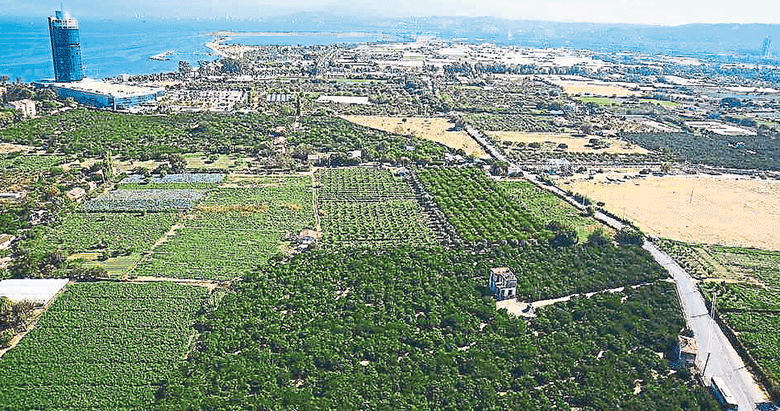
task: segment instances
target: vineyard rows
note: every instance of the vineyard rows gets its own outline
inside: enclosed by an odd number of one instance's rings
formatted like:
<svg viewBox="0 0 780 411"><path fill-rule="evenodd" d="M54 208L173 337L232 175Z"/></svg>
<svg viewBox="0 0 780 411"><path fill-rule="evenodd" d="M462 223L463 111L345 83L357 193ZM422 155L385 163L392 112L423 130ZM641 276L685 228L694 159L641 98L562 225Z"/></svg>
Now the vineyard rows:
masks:
<svg viewBox="0 0 780 411"><path fill-rule="evenodd" d="M780 395L780 340L778 332L780 328L780 252L714 245L692 244L663 239L656 242L694 276L709 280L698 284L707 300L711 303L715 301L718 312L722 320L737 333L737 337L759 365L759 372L768 382L768 389L776 395Z"/></svg>
<svg viewBox="0 0 780 411"><path fill-rule="evenodd" d="M115 212L129 212L138 211L155 212L177 210L187 210L195 206L204 196L204 192L197 190L174 189L142 190L119 190L111 191L85 203L81 206L81 210L89 212L98 212L102 211Z"/></svg>
<svg viewBox="0 0 780 411"><path fill-rule="evenodd" d="M108 282L72 284L54 303L17 347L7 353L0 362L0 368L3 378L0 382L0 404L11 409L111 409L146 406L152 402L162 380L182 362L195 331L192 326L196 313L204 302L207 294L206 288L161 283L135 284Z"/></svg>
<svg viewBox="0 0 780 411"><path fill-rule="evenodd" d="M44 238L47 243L59 246L71 253L98 249L131 250L135 252L147 251L173 225L179 217L176 213L151 213L142 215L130 213L71 213L63 216L55 226L49 229Z"/></svg>
<svg viewBox="0 0 780 411"><path fill-rule="evenodd" d="M317 177L321 184L318 194L318 205L325 242L345 246L357 245L378 247L406 245L424 246L436 244L436 237L430 227L430 220L414 197L411 187L403 178L392 174L388 169L350 168L348 169L325 169L320 171Z"/></svg>
<svg viewBox="0 0 780 411"><path fill-rule="evenodd" d="M269 257L281 251L280 247L286 238L298 234L302 229L314 227L313 199L310 177L291 177L283 179L273 178L256 181L250 186L238 188L213 188L187 219L182 220L184 227L179 229L142 262L132 274L141 276L225 280L243 276L267 261Z"/></svg>

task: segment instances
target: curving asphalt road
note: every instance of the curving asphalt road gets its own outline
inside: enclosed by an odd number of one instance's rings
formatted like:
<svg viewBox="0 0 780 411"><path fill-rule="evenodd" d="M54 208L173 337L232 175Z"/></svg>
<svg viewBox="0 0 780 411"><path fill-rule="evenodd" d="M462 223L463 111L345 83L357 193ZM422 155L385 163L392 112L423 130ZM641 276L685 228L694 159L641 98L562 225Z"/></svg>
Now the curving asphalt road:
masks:
<svg viewBox="0 0 780 411"><path fill-rule="evenodd" d="M674 280L686 323L693 332L699 348L696 367L704 372L704 381L709 385L711 376L721 376L739 404L739 410L759 410L758 406L763 405L762 409L777 409L771 402L766 393L747 369L745 364L723 332L707 310L703 297L696 286L695 280L668 255L648 240L643 246L661 266L667 270ZM586 207L579 203L561 188L544 185L535 174L526 173L524 177L532 183L561 197L579 209L583 211ZM466 131L495 158L501 161L509 161L496 148L473 127L467 126ZM621 222L596 210L594 218L617 230L625 225Z"/></svg>
<svg viewBox="0 0 780 411"><path fill-rule="evenodd" d="M667 270L674 280L686 323L693 332L699 348L697 368L704 371L704 380L709 384L711 376L720 376L726 383L739 404L739 410L758 410L757 404L770 404L768 396L746 368L745 364L723 332L707 310L703 297L696 286L695 280L668 255L651 242L647 241L643 246L661 266ZM563 197L570 203L581 210L585 208L560 188L547 186L542 183L535 174L527 174L526 178L536 185ZM596 210L594 218L617 230L625 225L621 222Z"/></svg>

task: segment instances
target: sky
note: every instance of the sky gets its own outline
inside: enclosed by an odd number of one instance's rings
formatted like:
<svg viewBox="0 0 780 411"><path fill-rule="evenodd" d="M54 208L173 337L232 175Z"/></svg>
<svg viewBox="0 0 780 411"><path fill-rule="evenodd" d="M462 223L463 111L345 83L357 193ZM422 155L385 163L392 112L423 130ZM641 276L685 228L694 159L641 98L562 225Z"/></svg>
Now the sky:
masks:
<svg viewBox="0 0 780 411"><path fill-rule="evenodd" d="M137 15L146 18L247 18L260 18L305 12L381 17L465 16L473 17L490 16L516 20L534 20L568 22L619 23L657 25L677 25L693 23L759 23L780 24L780 0L687 0L492 0L451 0L447 1L433 0L297 0L293 1L247 0L113 0L109 2L92 0L71 0L65 2L65 8L78 18L131 18ZM0 17L27 17L48 14L59 8L60 0L0 0Z"/></svg>

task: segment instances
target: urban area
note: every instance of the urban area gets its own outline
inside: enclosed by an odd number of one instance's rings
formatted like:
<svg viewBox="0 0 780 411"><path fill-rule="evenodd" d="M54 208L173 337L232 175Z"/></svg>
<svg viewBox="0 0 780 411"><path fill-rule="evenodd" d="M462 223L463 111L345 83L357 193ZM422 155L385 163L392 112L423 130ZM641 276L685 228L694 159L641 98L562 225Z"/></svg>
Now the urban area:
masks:
<svg viewBox="0 0 780 411"><path fill-rule="evenodd" d="M303 46L239 44L229 31L211 33L212 62L179 62L178 72L93 79L84 77L78 20L59 10L48 19L55 78L25 83L0 79L0 309L0 409L294 409L777 410L780 399L780 91L780 67L771 60L769 37L754 58L700 57L496 45L419 36L415 41ZM168 59L167 51L149 59Z"/></svg>

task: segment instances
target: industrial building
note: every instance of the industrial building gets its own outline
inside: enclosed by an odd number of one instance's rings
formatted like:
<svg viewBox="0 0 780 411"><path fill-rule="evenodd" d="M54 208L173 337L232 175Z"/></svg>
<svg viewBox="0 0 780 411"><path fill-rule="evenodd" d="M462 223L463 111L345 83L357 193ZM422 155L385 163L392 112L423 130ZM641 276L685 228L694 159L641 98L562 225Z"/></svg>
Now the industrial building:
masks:
<svg viewBox="0 0 780 411"><path fill-rule="evenodd" d="M116 110L125 110L142 103L152 101L159 97L163 96L165 92L164 88L152 88L121 84L110 83L88 79L84 79L77 82L43 82L35 83L36 86L50 88L61 98L71 98L81 104L99 108L110 108Z"/></svg>
<svg viewBox="0 0 780 411"><path fill-rule="evenodd" d="M77 21L66 14L62 11L56 11L54 16L48 18L55 76L56 82L66 82L79 81L84 78L84 68L82 63L79 28Z"/></svg>

